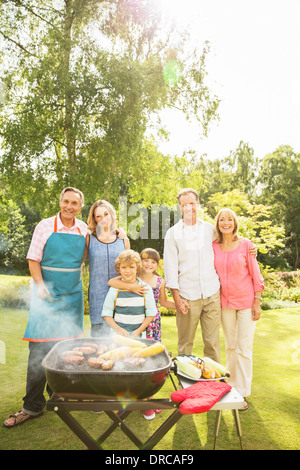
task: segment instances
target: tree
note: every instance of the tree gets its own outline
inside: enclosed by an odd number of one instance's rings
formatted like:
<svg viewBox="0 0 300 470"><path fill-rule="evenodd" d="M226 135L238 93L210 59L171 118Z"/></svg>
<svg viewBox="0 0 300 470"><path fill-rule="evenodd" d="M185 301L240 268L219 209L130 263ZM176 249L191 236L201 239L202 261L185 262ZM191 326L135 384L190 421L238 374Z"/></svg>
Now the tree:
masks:
<svg viewBox="0 0 300 470"><path fill-rule="evenodd" d="M255 179L258 173L258 159L254 157L254 152L253 148L249 147L249 144L241 141L238 147L235 151L231 151L229 157L225 158L225 163L227 167L230 174L229 183L232 189L235 188L247 194L251 194L255 193Z"/></svg>
<svg viewBox="0 0 300 470"><path fill-rule="evenodd" d="M258 251L263 254L269 253L268 251L278 247L282 247L284 238L284 227L273 223L272 216L271 207L260 204L252 204L249 200L248 196L238 190L234 190L226 193L216 193L209 198L207 211L208 220L213 222L219 210L226 207L230 208L237 214L239 223L239 233L240 235L253 241L257 247Z"/></svg>
<svg viewBox="0 0 300 470"><path fill-rule="evenodd" d="M300 238L300 222L299 218L300 200L300 154L296 154L290 146L280 146L276 151L268 155L262 160L258 180L262 189L260 200L272 206L272 215L275 220L284 225L286 233L285 246L285 256L288 258L290 266L294 269L298 269L300 265L300 256L299 252Z"/></svg>
<svg viewBox="0 0 300 470"><path fill-rule="evenodd" d="M208 51L207 44L201 52L190 51L187 59L188 34L184 33L180 47L173 42L174 26L163 20L151 0L59 0L55 3L49 0L2 0L0 21L1 49L1 78L5 86L5 102L1 105L0 134L3 142L1 160L2 182L10 187L14 199L20 203L29 199L46 216L55 208L49 201L55 201L62 186L70 184L81 188L88 199L93 200L99 195L116 200L120 188L132 177L132 173L141 156L145 133L150 116L167 106L180 107L187 116L195 116L201 124L204 133L217 112L218 100L211 96L205 84L205 58ZM163 72L171 62L179 72L177 81Z"/></svg>
<svg viewBox="0 0 300 470"><path fill-rule="evenodd" d="M24 270L27 268L26 255L29 245L30 237L25 228L25 217L23 217L16 203L11 200L6 198L4 192L0 190L0 261L1 271L6 270Z"/></svg>

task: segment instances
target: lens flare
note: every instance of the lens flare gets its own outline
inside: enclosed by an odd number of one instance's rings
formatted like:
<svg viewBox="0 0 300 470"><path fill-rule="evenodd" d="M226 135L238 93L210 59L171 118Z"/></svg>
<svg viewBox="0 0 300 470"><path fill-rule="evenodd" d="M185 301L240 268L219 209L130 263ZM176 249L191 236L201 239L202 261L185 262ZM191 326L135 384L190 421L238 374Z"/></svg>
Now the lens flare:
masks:
<svg viewBox="0 0 300 470"><path fill-rule="evenodd" d="M122 402L126 401L133 402L131 401L135 401L139 398L138 397L137 395L130 392L121 392L116 395L117 400L121 402L122 404L122 409L124 410L126 409L126 405Z"/></svg>
<svg viewBox="0 0 300 470"><path fill-rule="evenodd" d="M182 68L180 64L175 60L170 60L166 65L164 69L163 77L165 82L168 86L176 86L180 80L182 75Z"/></svg>

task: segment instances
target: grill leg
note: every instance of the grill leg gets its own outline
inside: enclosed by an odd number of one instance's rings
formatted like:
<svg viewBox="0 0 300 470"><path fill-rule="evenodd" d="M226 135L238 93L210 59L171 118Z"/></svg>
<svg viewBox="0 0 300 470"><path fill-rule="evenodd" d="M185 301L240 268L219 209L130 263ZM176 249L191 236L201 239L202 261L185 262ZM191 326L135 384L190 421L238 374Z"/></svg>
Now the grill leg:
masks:
<svg viewBox="0 0 300 470"><path fill-rule="evenodd" d="M122 431L139 449L142 445L142 443L139 439L130 429L124 422L125 418L130 412L125 413L125 411L123 415L117 415L112 411L105 411L106 414L110 417L113 422L113 423L107 431L99 437L98 442L101 443L119 426Z"/></svg>
<svg viewBox="0 0 300 470"><path fill-rule="evenodd" d="M97 442L101 444L103 442L112 434L117 427L121 425L121 422L117 422L112 418L111 417L108 411L105 411L105 412L112 420L113 421L111 425L107 428L105 432L98 437ZM123 413L121 414L123 415L118 415L119 419L123 421L130 413L131 412L127 411Z"/></svg>
<svg viewBox="0 0 300 470"><path fill-rule="evenodd" d="M68 411L58 410L56 412L57 414L65 423L77 436L86 446L89 450L103 450L101 446L97 444L97 443L90 435L71 415Z"/></svg>
<svg viewBox="0 0 300 470"><path fill-rule="evenodd" d="M158 429L153 434L145 443L141 448L140 446L140 450L150 450L154 448L154 447L171 428L175 425L177 421L179 421L182 416L181 412L177 408Z"/></svg>

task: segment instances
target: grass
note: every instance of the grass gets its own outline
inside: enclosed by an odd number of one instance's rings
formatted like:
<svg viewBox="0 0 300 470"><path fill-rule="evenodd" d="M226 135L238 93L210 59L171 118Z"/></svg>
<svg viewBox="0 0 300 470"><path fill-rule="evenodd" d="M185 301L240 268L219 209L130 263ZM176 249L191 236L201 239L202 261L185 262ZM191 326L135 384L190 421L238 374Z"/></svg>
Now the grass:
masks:
<svg viewBox="0 0 300 470"><path fill-rule="evenodd" d="M243 447L247 450L296 450L300 449L299 402L299 372L300 352L299 329L300 308L263 311L263 317L257 324L254 349L254 374L252 391L248 411L240 413L243 436ZM0 450L80 450L86 448L55 413L46 410L44 416L13 429L5 429L2 424L8 415L22 408L22 398L25 394L28 344L22 341L22 336L25 330L28 314L27 310L1 309L0 314L0 442ZM213 438L215 411L202 414L185 416L167 433L154 450L210 450L213 446ZM239 442L235 430L233 416L230 411L223 411L217 445L218 450L239 449ZM162 423L169 412L164 411L151 422L146 422L140 412L134 412L126 419L126 423L144 441ZM74 415L93 436L97 437L107 428L111 421L105 414L97 415L87 412L74 412ZM104 450L131 450L137 448L118 428L103 444ZM176 356L176 339L177 335L174 317L163 317L162 321L163 343ZM165 384L156 397L168 398L173 390L171 382L168 378ZM200 330L197 335L194 353L201 356L203 351ZM86 331L85 336L89 335L89 318L85 316ZM224 340L221 332L222 362L224 362Z"/></svg>

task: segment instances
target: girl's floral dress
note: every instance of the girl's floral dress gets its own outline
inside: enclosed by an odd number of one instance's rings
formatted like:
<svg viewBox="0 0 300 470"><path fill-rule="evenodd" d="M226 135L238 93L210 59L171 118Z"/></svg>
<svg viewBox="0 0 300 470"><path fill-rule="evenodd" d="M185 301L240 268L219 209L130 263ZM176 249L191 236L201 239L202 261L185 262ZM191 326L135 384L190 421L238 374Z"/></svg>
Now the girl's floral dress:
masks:
<svg viewBox="0 0 300 470"><path fill-rule="evenodd" d="M162 279L159 275L157 278L157 284L155 288L152 288L156 304L157 312L157 313L153 320L147 328L146 331L146 338L158 341L161 341L161 314L159 309L158 306L160 291L160 287L162 280Z"/></svg>

